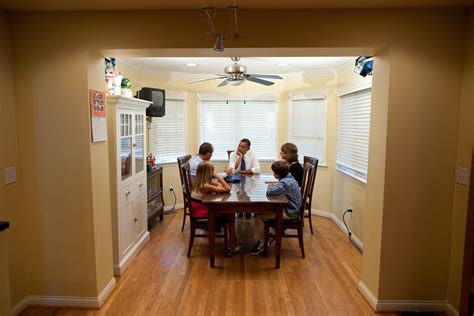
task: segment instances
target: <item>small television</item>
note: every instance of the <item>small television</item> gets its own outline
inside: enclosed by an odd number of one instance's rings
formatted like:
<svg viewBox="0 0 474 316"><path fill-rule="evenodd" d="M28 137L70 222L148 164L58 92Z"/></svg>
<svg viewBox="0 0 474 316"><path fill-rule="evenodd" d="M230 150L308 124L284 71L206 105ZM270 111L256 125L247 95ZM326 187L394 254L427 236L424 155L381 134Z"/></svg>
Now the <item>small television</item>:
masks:
<svg viewBox="0 0 474 316"><path fill-rule="evenodd" d="M161 117L165 115L165 90L161 89L147 87L143 87L137 93L136 97L140 99L149 101L153 102L146 110L146 115L150 117Z"/></svg>

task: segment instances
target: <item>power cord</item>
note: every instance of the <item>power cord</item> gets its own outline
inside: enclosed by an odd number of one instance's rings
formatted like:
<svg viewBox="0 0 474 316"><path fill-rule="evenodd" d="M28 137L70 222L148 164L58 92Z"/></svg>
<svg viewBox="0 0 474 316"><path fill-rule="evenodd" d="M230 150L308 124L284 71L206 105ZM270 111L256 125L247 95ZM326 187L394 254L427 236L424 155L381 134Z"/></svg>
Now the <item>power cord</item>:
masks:
<svg viewBox="0 0 474 316"><path fill-rule="evenodd" d="M172 209L166 212L163 213L167 214L174 213L176 212L175 208L177 200L177 198L175 192L173 188L170 188L170 191L173 193L174 197L174 203Z"/></svg>
<svg viewBox="0 0 474 316"><path fill-rule="evenodd" d="M348 232L349 241L350 239L351 241L351 237L352 233L348 227L345 221L345 217L346 213L351 213L352 215L352 209L347 209L343 214L343 222Z"/></svg>

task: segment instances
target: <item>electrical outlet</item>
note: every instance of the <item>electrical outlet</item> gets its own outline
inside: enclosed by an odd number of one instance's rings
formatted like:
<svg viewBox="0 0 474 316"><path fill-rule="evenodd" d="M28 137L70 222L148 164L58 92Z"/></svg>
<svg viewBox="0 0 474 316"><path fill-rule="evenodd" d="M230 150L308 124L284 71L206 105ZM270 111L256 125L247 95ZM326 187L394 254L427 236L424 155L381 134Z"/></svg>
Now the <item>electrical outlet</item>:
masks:
<svg viewBox="0 0 474 316"><path fill-rule="evenodd" d="M469 169L460 167L457 167L456 170L456 181L458 184L462 184L468 186L469 184Z"/></svg>
<svg viewBox="0 0 474 316"><path fill-rule="evenodd" d="M169 186L169 193L172 193L174 190L173 186Z"/></svg>
<svg viewBox="0 0 474 316"><path fill-rule="evenodd" d="M16 174L16 167L9 167L4 169L4 183L7 184L15 183L17 181Z"/></svg>

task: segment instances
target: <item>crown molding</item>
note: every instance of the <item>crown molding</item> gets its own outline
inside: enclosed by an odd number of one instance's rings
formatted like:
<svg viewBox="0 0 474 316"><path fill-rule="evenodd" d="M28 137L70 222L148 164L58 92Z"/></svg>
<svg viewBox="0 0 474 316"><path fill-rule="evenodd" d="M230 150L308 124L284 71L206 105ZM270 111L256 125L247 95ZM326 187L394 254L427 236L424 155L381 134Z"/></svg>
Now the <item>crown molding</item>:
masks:
<svg viewBox="0 0 474 316"><path fill-rule="evenodd" d="M155 69L148 69L141 66L137 63L129 61L124 59L118 58L117 61L145 75L154 76L174 78L189 80L195 80L204 79L209 77L219 75L217 74L198 74L182 72L171 71L167 71ZM332 68L314 70L303 72L296 72L284 74L278 74L284 79L295 79L311 77L321 77L336 76L337 69L341 68L341 64L338 67ZM353 62L349 59L349 64ZM345 61L342 65L346 65L347 66Z"/></svg>
<svg viewBox="0 0 474 316"><path fill-rule="evenodd" d="M351 66L354 67L354 60L352 59L350 59L333 68L333 71L337 74L335 75L340 75L342 71L346 69L346 68Z"/></svg>

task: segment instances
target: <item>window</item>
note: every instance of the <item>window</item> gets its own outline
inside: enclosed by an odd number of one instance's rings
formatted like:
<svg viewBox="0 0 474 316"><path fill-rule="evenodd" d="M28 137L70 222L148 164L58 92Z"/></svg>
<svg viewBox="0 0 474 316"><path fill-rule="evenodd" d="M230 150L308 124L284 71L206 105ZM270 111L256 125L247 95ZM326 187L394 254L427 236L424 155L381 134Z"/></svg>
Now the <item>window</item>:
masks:
<svg viewBox="0 0 474 316"><path fill-rule="evenodd" d="M185 140L185 120L186 96L183 92L179 94L167 91L165 105L166 112L164 117L155 117L152 119L151 142L152 152L155 156L157 163L176 162L177 157L184 155L186 151Z"/></svg>
<svg viewBox="0 0 474 316"><path fill-rule="evenodd" d="M310 156L318 158L320 165L326 165L326 142L327 120L327 104L325 94L318 93L290 94L290 114L289 141L297 145L300 159L301 162L304 156Z"/></svg>
<svg viewBox="0 0 474 316"><path fill-rule="evenodd" d="M276 114L277 102L273 100L216 100L216 98L203 98L200 96L200 138L201 143L206 142L213 144L214 148L214 152L213 159L220 160L228 160L227 150L236 149L241 138L248 138L252 143L251 148L255 153L259 160L274 160L276 156L276 127L277 123Z"/></svg>
<svg viewBox="0 0 474 316"><path fill-rule="evenodd" d="M352 90L351 92L339 94L340 98L339 106L338 123L337 158L336 162L339 170L348 174L364 182L368 181L367 180L368 154L369 144L370 116L371 106L371 88L364 87L364 89Z"/></svg>

